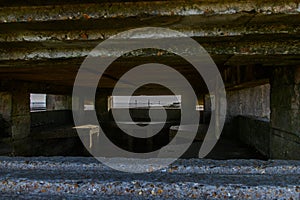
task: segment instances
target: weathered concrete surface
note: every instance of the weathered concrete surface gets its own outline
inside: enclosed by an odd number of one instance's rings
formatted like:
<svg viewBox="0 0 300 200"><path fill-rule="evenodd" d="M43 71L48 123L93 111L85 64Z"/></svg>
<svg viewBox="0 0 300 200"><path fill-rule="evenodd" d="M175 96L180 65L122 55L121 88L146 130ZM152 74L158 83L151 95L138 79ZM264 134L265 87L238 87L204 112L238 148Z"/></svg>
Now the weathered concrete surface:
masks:
<svg viewBox="0 0 300 200"><path fill-rule="evenodd" d="M7 92L0 92L0 137L6 137L11 136L11 124L10 126L11 118L11 111L12 107L11 94Z"/></svg>
<svg viewBox="0 0 300 200"><path fill-rule="evenodd" d="M1 142L0 154L10 155L19 152L20 148L23 151L23 139L28 137L30 134L30 126L31 122L30 113L30 99L28 89L24 84L21 90L17 85L13 85L13 88L11 92L4 92L6 93L1 92L0 99L1 103L0 110L1 119L0 120L0 144ZM18 144L22 143L21 145Z"/></svg>
<svg viewBox="0 0 300 200"><path fill-rule="evenodd" d="M30 133L30 123L31 125L30 118L30 93L28 92L28 88L21 88L17 87L14 92L13 90L12 97L12 111L11 120L12 128L11 126L12 132L12 138L16 140L21 139L27 137Z"/></svg>
<svg viewBox="0 0 300 200"><path fill-rule="evenodd" d="M198 15L180 16L176 15L170 16L163 15L163 16L152 15L148 16L142 15L141 16L98 19L80 20L66 20L43 22L12 23L0 24L1 30L0 42L18 42L29 41L33 42L52 41L73 41L80 40L84 41L93 40L104 40L119 32L128 30L128 28L139 28L148 26L157 27L164 27L179 31L190 37L217 36L236 36L250 34L276 34L285 33L294 34L299 33L299 27L300 15L278 14L274 15L253 13L244 13L213 15Z"/></svg>
<svg viewBox="0 0 300 200"><path fill-rule="evenodd" d="M12 103L11 98L11 94L7 92L1 92L0 95L0 112L3 118L3 119L8 120L10 119L11 113Z"/></svg>
<svg viewBox="0 0 300 200"><path fill-rule="evenodd" d="M169 28L180 31L197 40L212 56L218 66L255 65L279 66L286 65L299 65L299 32L300 16L298 3L293 1L265 1L261 2L257 0L233 1L221 1L211 0L209 1L149 1L145 2L103 1L97 3L90 1L84 3L76 1L25 2L3 2L0 17L0 37L1 45L0 54L1 60L0 64L1 80L8 80L8 74L14 74L16 79L52 84L68 87L66 90L70 91L78 68L88 52L100 42L119 32L134 28L149 26ZM126 55L130 58L134 56L150 57L151 62L157 61L152 57L159 55L159 59L169 62L175 58L160 51L141 51ZM110 73L106 81L105 87L111 87L115 83ZM177 37L173 35L165 35L162 37ZM119 68L115 66L114 73L118 72ZM103 51L99 55L108 56ZM142 39L150 35L141 35ZM188 52L189 48L182 51ZM187 74L193 74L190 70ZM125 64L123 60L121 67Z"/></svg>
<svg viewBox="0 0 300 200"><path fill-rule="evenodd" d="M53 0L41 3L29 0L27 5L23 2L1 2L0 15L0 91L11 92L11 115L9 119L12 123L12 137L19 138L28 135L30 126L26 95L30 92L70 95L77 71L85 56L100 42L118 32L138 27L155 26L170 28L180 31L195 39L210 53L217 64L228 88L241 90L230 90L229 95L229 116L244 115L269 118L269 110L267 89L262 88L258 89L254 88L244 90L240 89L256 86L267 82L271 76L269 72L276 66L283 66L287 68L291 66L299 66L300 41L299 36L300 13L299 3L291 0L285 1L275 1L267 0L262 2L257 0L229 1L220 2L216 0L202 1L164 1L132 2L108 1L97 3L89 1L84 3L77 1L59 1ZM285 141L297 142L299 134L299 91L299 72L295 71L296 82L281 84L284 80L272 85L271 94L275 106L272 105L272 126L274 139L270 141L274 146L283 145ZM198 88L194 90L201 95L207 92L205 84L197 79L194 72L186 63L182 63L173 55L167 52L159 50L139 50L124 55L124 59L113 64L104 76L102 82L104 88L112 88L123 72L142 62L162 62L167 65L172 65ZM100 93L101 98L96 101L96 106L100 111L99 115L107 117L107 99L108 93ZM291 149L280 152L280 156L284 156L288 153L287 158L296 158L300 148L296 148L292 156ZM19 82L19 86L22 90L13 91L15 81ZM163 35L163 37L180 40L177 35ZM140 35L141 38L149 38L152 34ZM180 49L184 53L189 53L192 49ZM104 56L112 56L103 51L98 54ZM289 74L285 80L295 80ZM21 86L26 82L26 89ZM83 106L82 99L78 106ZM121 44L117 42L114 48ZM5 108L0 112L6 113ZM62 107L62 104L53 107ZM151 90L157 89L152 86ZM291 144L289 148L295 147Z"/></svg>
<svg viewBox="0 0 300 200"><path fill-rule="evenodd" d="M30 134L30 107L29 103L30 99L29 97L29 93L26 88L21 90L18 88L14 88L16 89L12 92L1 93L1 104L0 113L4 121L5 125L4 129L0 131L2 132L3 131L4 136L10 136L14 139L20 139L26 137Z"/></svg>
<svg viewBox="0 0 300 200"><path fill-rule="evenodd" d="M23 81L16 80L19 78L13 79L11 78L15 77L15 75L18 76L18 74L14 74L14 76L13 77L10 75L6 75L8 79L0 81L0 91L3 92L11 92L12 88L12 83L17 84L23 85L27 85L30 90L31 93L46 94L53 94L53 93L57 94L70 95L73 87L69 86L58 84L53 84L53 78L51 84L48 80L42 81L37 81L36 79L32 80L21 80ZM2 73L0 73L0 74L4 74Z"/></svg>
<svg viewBox="0 0 300 200"><path fill-rule="evenodd" d="M232 116L244 115L269 119L270 117L270 87L269 83L264 85L258 86L252 88L248 88L240 90L227 91L226 95L227 99L227 115Z"/></svg>
<svg viewBox="0 0 300 200"><path fill-rule="evenodd" d="M67 2L63 5L54 5L58 3L53 2L52 5L36 6L28 5L30 6L22 6L22 10L17 7L2 7L1 10L0 20L5 23L10 22L19 22L57 20L93 19L102 18L127 17L142 15L148 16L151 15L167 15L171 16L176 15L182 16L189 15L205 15L226 14L230 14L242 12L264 13L269 14L283 13L294 14L299 13L299 7L297 2L291 0L287 1L272 1L270 0L262 2L258 0L234 1L224 1L220 2L216 0L212 0L208 1L161 1L139 2L115 2L97 3L75 4Z"/></svg>
<svg viewBox="0 0 300 200"><path fill-rule="evenodd" d="M226 112L229 117L233 117L241 115L246 115L256 117L266 118L270 118L270 87L269 83L265 84L248 88L231 88L226 91L227 107ZM207 94L205 97L205 104L204 106L206 111L211 111L211 101L214 101L214 96Z"/></svg>
<svg viewBox="0 0 300 200"><path fill-rule="evenodd" d="M299 146L300 142L299 137L287 132L285 132L281 130L277 130L273 128L271 132L271 139L270 154L271 158L286 159L295 159L299 160L300 149Z"/></svg>
<svg viewBox="0 0 300 200"><path fill-rule="evenodd" d="M272 129L271 142L271 156L274 158L300 158L300 95L299 72L299 67L292 67L288 68L276 68L274 71L272 80L271 85L271 125Z"/></svg>
<svg viewBox="0 0 300 200"><path fill-rule="evenodd" d="M270 126L270 122L268 119L262 118L249 117L243 116L239 116L237 119L238 133L240 140L256 149L262 154L267 157L270 157L270 137L271 131Z"/></svg>
<svg viewBox="0 0 300 200"><path fill-rule="evenodd" d="M222 134L226 137L232 137L230 138L238 139L244 143L253 147L260 152L263 156L269 157L270 141L270 84L269 83L265 84L248 88L234 88L228 91L227 92L227 113L226 122ZM206 109L210 107L210 100L208 95L206 96L205 105ZM210 116L208 115L206 118Z"/></svg>
<svg viewBox="0 0 300 200"><path fill-rule="evenodd" d="M257 34L259 35L250 34L242 36L210 37L197 37L193 38L204 47L209 54L233 55L231 54L240 55L257 55L255 54L264 55L286 55L284 54L298 55L300 47L298 34L275 34L271 37L267 34ZM43 59L74 58L87 56L91 50L103 40L94 40L92 41L73 41L72 43L65 41L41 42L5 42L1 43L2 49L0 53L2 60L16 60L21 59L28 60L32 59L36 60ZM91 56L99 56L103 57L110 56L122 56L122 53L117 47L128 44L128 40L115 40L110 49L115 50L110 55L106 49L96 52ZM152 50L142 50L131 52L125 55L127 57L142 56L142 57L158 55L162 56L167 55L171 55L171 53L156 49ZM148 35L141 35L141 38L129 40L132 42L136 42L141 41L151 43L157 39L152 39L153 41L143 39L152 36L147 34ZM192 55L188 52L193 52L191 48L186 48L178 47L177 51L185 55ZM171 43L173 39L181 40L178 36L171 36L165 35ZM162 38L157 38L158 42Z"/></svg>

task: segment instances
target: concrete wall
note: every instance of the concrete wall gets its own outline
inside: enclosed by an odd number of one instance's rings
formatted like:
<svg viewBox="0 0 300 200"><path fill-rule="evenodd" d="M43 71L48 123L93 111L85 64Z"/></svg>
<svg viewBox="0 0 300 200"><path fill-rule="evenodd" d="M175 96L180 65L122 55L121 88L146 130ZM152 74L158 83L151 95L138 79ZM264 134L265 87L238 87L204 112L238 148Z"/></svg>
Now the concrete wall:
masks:
<svg viewBox="0 0 300 200"><path fill-rule="evenodd" d="M259 86L256 87L239 90L227 91L227 115L230 117L238 116L240 115L244 116L248 116L271 119L270 118L270 84L267 84Z"/></svg>
<svg viewBox="0 0 300 200"><path fill-rule="evenodd" d="M254 117L270 119L270 84L265 84L259 86L237 90L232 90L226 91L227 105L227 122L238 116L250 116ZM211 98L214 102L214 97L209 95L205 95L204 108L205 108L204 115L204 121L209 122L210 117L211 103Z"/></svg>
<svg viewBox="0 0 300 200"><path fill-rule="evenodd" d="M234 137L234 138L238 137L241 141L257 149L259 152L268 157L270 153L270 110L270 84L267 84L240 90L235 90L227 91L227 114L226 123L223 130L222 134L226 136Z"/></svg>

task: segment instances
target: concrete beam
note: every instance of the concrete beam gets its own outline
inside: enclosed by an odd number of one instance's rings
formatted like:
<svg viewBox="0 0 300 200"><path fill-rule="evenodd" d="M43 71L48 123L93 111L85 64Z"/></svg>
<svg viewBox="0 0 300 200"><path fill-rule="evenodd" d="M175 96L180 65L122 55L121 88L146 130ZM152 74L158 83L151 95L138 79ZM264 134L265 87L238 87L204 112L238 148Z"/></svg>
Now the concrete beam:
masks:
<svg viewBox="0 0 300 200"><path fill-rule="evenodd" d="M290 55L299 55L300 49L299 34L275 34L273 35L250 35L231 37L196 37L195 40L205 48L207 52L213 55ZM30 60L53 59L78 58L87 56L92 49L102 41L75 41L71 43L60 41L56 42L6 42L0 43L2 47L0 54L1 58L0 60ZM160 55L161 56L168 56L172 53L154 49L152 50L146 50L134 51L124 55L126 57L142 56L143 57ZM99 56L103 57L110 56L116 56L118 57L122 55L120 51L116 51L111 55L107 55L107 50L103 51L99 51L93 56ZM111 48L116 49L121 45L129 43L127 42L117 40ZM179 47L178 51L186 54L193 51L191 49ZM138 41L144 40L146 42L144 39L135 39ZM173 38L173 39L180 40L180 38ZM172 40L170 37L170 43Z"/></svg>
<svg viewBox="0 0 300 200"><path fill-rule="evenodd" d="M134 28L149 27L164 27L179 31L190 37L215 37L234 36L250 34L272 34L287 33L294 34L299 33L300 14L278 14L274 15L243 12L242 13L214 15L164 16L141 16L112 18L68 20L63 20L40 22L36 22L0 23L0 42L17 42L30 41L34 42L53 41L73 41L80 40L84 41L93 40L101 40L106 39L122 31Z"/></svg>
<svg viewBox="0 0 300 200"><path fill-rule="evenodd" d="M26 85L28 87L28 91L31 93L51 94L59 94L70 95L72 92L72 86L64 86L51 83L45 83L40 80L38 82L28 81L22 81L15 79L11 80L11 79L7 80L1 80L0 83L0 92L7 92L11 93L13 90L13 85L12 83L16 84L17 83L22 85Z"/></svg>
<svg viewBox="0 0 300 200"><path fill-rule="evenodd" d="M43 21L64 20L87 19L93 19L119 17L127 17L143 15L145 16L160 15L172 16L177 15L183 16L190 15L205 15L230 14L243 12L264 13L268 14L285 13L289 14L294 13L299 13L299 8L298 3L292 0L284 1L274 1L270 0L264 1L254 0L232 1L233 0L219 1L215 0L203 1L194 0L190 1L184 1L158 1L136 2L118 2L112 1L97 3L74 3L67 1L57 3L57 1L52 1L49 6L41 4L37 6L33 4L23 4L22 9L18 6L9 6L9 3L5 3L3 7L0 10L0 21L4 23L13 22Z"/></svg>

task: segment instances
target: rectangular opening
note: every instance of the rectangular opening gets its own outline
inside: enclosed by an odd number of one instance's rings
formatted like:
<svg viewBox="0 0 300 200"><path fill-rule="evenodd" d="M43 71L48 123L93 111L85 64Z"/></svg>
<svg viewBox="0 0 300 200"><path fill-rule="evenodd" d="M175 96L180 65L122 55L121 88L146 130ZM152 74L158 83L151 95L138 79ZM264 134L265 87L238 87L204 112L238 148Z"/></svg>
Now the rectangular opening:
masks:
<svg viewBox="0 0 300 200"><path fill-rule="evenodd" d="M169 108L180 109L181 107L181 96L179 95L174 96L172 95L149 96L140 95L142 96L113 96L109 97L108 102L108 104L110 108L144 108L155 107L159 107L164 106L162 107Z"/></svg>
<svg viewBox="0 0 300 200"><path fill-rule="evenodd" d="M196 106L196 110L200 111L204 111L204 105L203 104L199 104L197 105Z"/></svg>
<svg viewBox="0 0 300 200"><path fill-rule="evenodd" d="M94 101L92 100L85 99L84 102L84 110L87 111L91 110L95 110Z"/></svg>
<svg viewBox="0 0 300 200"><path fill-rule="evenodd" d="M31 112L41 111L45 111L46 109L46 94L30 94L30 108Z"/></svg>

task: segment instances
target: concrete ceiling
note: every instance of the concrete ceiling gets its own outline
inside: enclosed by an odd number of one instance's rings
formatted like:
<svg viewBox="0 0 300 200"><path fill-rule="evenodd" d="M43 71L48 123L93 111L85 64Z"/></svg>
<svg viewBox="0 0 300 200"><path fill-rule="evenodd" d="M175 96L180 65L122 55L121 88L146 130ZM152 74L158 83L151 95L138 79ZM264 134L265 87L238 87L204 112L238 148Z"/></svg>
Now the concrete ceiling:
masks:
<svg viewBox="0 0 300 200"><path fill-rule="evenodd" d="M134 28L150 26L170 28L181 32L194 39L205 48L212 57L222 73L228 68L240 66L258 66L266 70L275 66L289 66L300 65L300 25L300 12L299 5L293 1L260 1L256 0L236 1L219 1L215 0L201 1L85 1L84 5L81 1L47 1L39 2L31 0L10 2L0 1L0 54L0 81L25 81L33 83L41 83L71 88L78 70L83 60L94 47L102 41L119 32ZM160 50L154 49L150 50L142 50L125 56L121 59L112 64L101 80L103 87L112 88L122 73L136 65L151 62L159 62L172 66L186 76L192 83L205 90L205 86L192 67L175 56ZM109 56L102 52L98 52L103 56ZM259 75L259 79L268 78Z"/></svg>

